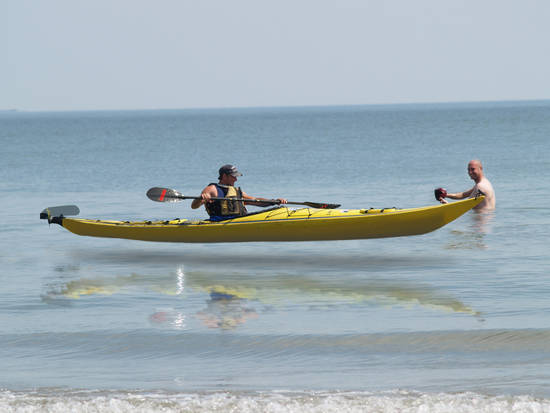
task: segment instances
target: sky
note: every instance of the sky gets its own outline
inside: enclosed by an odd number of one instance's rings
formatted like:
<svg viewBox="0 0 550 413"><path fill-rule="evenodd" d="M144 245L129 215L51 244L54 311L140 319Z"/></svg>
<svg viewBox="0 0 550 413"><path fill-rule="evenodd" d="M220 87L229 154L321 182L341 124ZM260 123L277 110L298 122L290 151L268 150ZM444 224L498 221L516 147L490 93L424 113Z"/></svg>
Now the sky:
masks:
<svg viewBox="0 0 550 413"><path fill-rule="evenodd" d="M550 99L550 0L259 0L0 0L0 110L13 109L35 111L60 110L161 109L282 106L339 105Z"/></svg>

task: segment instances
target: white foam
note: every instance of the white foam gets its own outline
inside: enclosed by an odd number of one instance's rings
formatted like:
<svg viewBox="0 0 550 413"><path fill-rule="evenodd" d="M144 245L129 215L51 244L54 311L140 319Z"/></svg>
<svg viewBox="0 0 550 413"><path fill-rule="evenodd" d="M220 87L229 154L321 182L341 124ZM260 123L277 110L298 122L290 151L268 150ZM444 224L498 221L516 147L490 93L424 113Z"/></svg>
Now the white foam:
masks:
<svg viewBox="0 0 550 413"><path fill-rule="evenodd" d="M45 412L57 413L70 411L131 413L166 412L254 412L280 413L305 412L351 413L358 412L411 412L432 413L534 412L541 413L550 412L550 399L542 399L527 395L513 396L509 395L489 396L473 393L450 394L446 393L432 394L403 391L396 391L376 393L360 392L256 392L252 393L238 392L190 393L175 394L153 393L123 393L54 391L34 392L20 392L0 391L0 412L25 412L23 413Z"/></svg>

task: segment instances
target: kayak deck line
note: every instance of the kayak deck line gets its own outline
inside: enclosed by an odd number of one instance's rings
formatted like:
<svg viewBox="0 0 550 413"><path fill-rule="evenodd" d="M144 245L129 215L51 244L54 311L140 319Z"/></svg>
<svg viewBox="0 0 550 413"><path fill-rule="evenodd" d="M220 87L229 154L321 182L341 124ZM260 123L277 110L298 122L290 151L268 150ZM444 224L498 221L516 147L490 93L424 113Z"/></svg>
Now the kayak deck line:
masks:
<svg viewBox="0 0 550 413"><path fill-rule="evenodd" d="M222 221L175 219L170 220L130 221L70 218L61 215L57 217L48 216L48 222L57 223L77 235L161 242L187 242L191 243L236 242L303 241L314 241L378 238L418 235L427 233L442 227L465 213L483 201L483 196L450 203L405 209L392 208L374 209L318 209L310 208L290 209L286 207L278 207Z"/></svg>
<svg viewBox="0 0 550 413"><path fill-rule="evenodd" d="M287 217L277 218L273 218L273 215L266 215L263 219L242 221L236 221L240 217L220 221L200 220L192 220L176 218L170 220L146 221L129 221L93 219L86 219L82 218L77 220L84 222L99 223L110 225L145 225L150 226L154 225L171 226L200 225L207 225L250 224L268 221L273 222L284 220L285 221L332 218L343 217L357 217L366 214L373 214L388 213L400 210L396 208L392 208L376 209L374 208L358 210L359 214L335 215L330 213L337 210L324 210L308 208L303 208L292 210L285 207L278 207L273 211L280 211L285 210ZM307 211L307 216L299 217L291 217L303 211ZM266 211L246 215L245 217L259 214ZM52 223L58 223L54 216ZM315 216L316 213L321 213L321 216Z"/></svg>
<svg viewBox="0 0 550 413"><path fill-rule="evenodd" d="M176 226L199 225L233 225L254 224L269 221L267 222L306 220L310 220L332 218L343 218L358 217L367 214L371 215L375 214L395 212L396 208L376 209L372 208L368 210L359 210L359 214L339 215L324 214L321 216L315 216L315 212L310 213L306 216L302 217L291 217L294 213L306 210L309 212L310 208L305 208L294 210L290 210L284 206L278 209L287 209L287 216L282 218L274 218L267 216L259 220L236 221L236 218L221 221L199 220L192 220L176 218L171 220L147 221L124 221L112 220L90 219L77 219L82 222L99 223L107 225L122 226L127 225L138 226ZM313 210L316 211L325 211L323 210Z"/></svg>

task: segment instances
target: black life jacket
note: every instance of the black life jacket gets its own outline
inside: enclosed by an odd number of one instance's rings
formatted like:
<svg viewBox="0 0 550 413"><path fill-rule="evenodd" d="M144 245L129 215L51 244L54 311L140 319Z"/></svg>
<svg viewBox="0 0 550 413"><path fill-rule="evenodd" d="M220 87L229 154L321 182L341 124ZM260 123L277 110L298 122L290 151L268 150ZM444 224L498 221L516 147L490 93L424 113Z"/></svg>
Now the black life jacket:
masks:
<svg viewBox="0 0 550 413"><path fill-rule="evenodd" d="M211 218L223 218L246 215L247 211L243 201L239 201L231 200L231 198L242 198L242 191L240 187L236 188L232 186L224 185L216 183L212 183L209 185L215 185L218 193L218 197L227 199L221 200L215 200L205 204L206 210Z"/></svg>

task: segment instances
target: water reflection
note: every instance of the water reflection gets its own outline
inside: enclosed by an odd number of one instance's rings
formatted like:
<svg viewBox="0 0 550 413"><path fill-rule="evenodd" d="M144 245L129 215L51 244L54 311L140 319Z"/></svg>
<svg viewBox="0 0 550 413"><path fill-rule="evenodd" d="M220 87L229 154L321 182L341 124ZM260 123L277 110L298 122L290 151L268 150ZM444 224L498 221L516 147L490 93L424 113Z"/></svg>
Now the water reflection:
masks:
<svg viewBox="0 0 550 413"><path fill-rule="evenodd" d="M184 290L184 274L182 269L178 269L176 273L176 278L172 275L168 277L162 277L133 274L124 276L84 278L68 281L59 285L50 286L43 299L47 297L51 300L57 298L61 298L78 299L84 296L101 295L112 295L118 293L126 292L135 289L155 292L168 295L181 295Z"/></svg>
<svg viewBox="0 0 550 413"><path fill-rule="evenodd" d="M198 272L188 276L188 284L190 288L209 292L214 291L225 291L233 297L240 300L255 300L270 305L276 305L285 302L302 303L308 305L322 305L342 303L354 303L369 302L381 305L398 305L409 308L416 305L440 311L461 313L477 316L481 314L454 297L427 285L397 280L393 282L382 280L371 280L340 278L340 279L321 277L315 279L304 275L300 276L296 275L274 274L270 277L247 277L243 275Z"/></svg>
<svg viewBox="0 0 550 413"><path fill-rule="evenodd" d="M274 306L290 302L311 307L320 307L328 305L368 303L381 306L397 306L414 309L418 306L438 311L466 314L479 317L480 313L451 295L426 284L397 279L383 280L346 276L342 274L319 274L312 272L305 274L271 273L267 275L253 272L195 271L185 271L184 266L180 265L170 275L143 275L135 274L124 276L85 278L67 281L62 284L48 290L43 299L49 303L58 299L77 299L87 296L127 293L133 290L154 292L171 296L182 296L182 304L174 308L157 308L148 320L156 325L163 325L178 329L184 328L189 313L194 313L196 318L209 328L235 328L250 320L258 318L259 314L253 307L253 303L260 303L266 306ZM201 294L207 295L206 307L198 311L192 309L187 299L191 294L195 300Z"/></svg>
<svg viewBox="0 0 550 413"><path fill-rule="evenodd" d="M204 325L210 328L233 329L249 320L258 318L258 313L252 308L247 305L247 300L221 290L213 289L210 294L210 298L207 302L207 307L195 315L202 321Z"/></svg>
<svg viewBox="0 0 550 413"><path fill-rule="evenodd" d="M488 247L485 241L486 236L492 232L492 228L495 215L495 211L479 211L473 210L468 216L470 220L468 226L463 230L451 230L452 238L446 246L447 249L487 249Z"/></svg>
<svg viewBox="0 0 550 413"><path fill-rule="evenodd" d="M474 210L471 215L472 219L472 230L476 230L482 234L491 234L492 230L493 221L495 216L495 210L487 211L478 211L480 212Z"/></svg>
<svg viewBox="0 0 550 413"><path fill-rule="evenodd" d="M179 310L169 307L171 308L157 308L154 313L149 316L149 320L152 324L165 326L171 329L178 330L183 330L187 328L187 318L184 313Z"/></svg>

